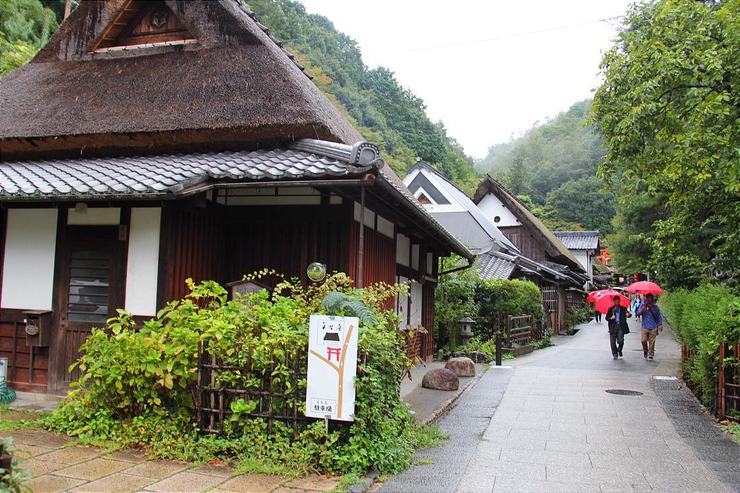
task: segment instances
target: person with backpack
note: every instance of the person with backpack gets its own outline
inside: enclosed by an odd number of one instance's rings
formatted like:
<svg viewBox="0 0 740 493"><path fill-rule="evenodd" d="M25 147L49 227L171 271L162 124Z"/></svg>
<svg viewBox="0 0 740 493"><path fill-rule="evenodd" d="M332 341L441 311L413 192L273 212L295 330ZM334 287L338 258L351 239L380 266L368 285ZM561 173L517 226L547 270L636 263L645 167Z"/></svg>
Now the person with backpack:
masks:
<svg viewBox="0 0 740 493"><path fill-rule="evenodd" d="M654 302L655 298L653 294L645 294L643 302L637 312L641 317L641 341L643 350L644 358L654 360L655 341L658 334L663 329L662 325L663 323L661 311Z"/></svg>
<svg viewBox="0 0 740 493"><path fill-rule="evenodd" d="M608 324L608 329L610 337L610 343L613 359L616 360L620 357L623 357L624 338L624 334L629 333L627 319L632 315L628 309L620 305L620 296L614 296L613 299L614 304L608 310L606 314L606 320Z"/></svg>

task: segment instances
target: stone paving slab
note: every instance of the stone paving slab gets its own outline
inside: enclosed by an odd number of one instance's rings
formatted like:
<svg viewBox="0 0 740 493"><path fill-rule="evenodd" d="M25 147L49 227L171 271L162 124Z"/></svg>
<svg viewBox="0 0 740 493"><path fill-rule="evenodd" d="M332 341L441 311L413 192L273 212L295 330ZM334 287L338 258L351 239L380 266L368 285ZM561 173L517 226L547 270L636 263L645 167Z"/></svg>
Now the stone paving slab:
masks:
<svg viewBox="0 0 740 493"><path fill-rule="evenodd" d="M230 466L223 464L196 465L174 461L158 460L148 460L142 452L133 450L111 452L98 448L73 445L70 441L41 430L24 430L11 433L15 438L26 443L15 442L12 453L20 461L20 467L27 470L30 479L25 483L33 493L70 491L75 492L148 492L152 493L220 491L224 493L274 493L278 491L301 493L311 493L334 490L340 478L314 475L294 479L277 476L254 474L236 475ZM55 443L60 444L57 448L26 444L30 443Z"/></svg>
<svg viewBox="0 0 740 493"><path fill-rule="evenodd" d="M407 492L444 493L454 492L461 483L466 469L473 458L482 455L498 455L502 451L499 444L491 445L480 440L491 420L502 397L512 373L510 369L492 368L481 377L479 381L462 395L454 408L437 422L441 431L450 437L439 447L418 452L416 456L417 461L421 459L429 460L433 464L423 464L416 466L401 474L392 478L379 488L380 492L395 493ZM485 403L488 415L471 415L469 405Z"/></svg>
<svg viewBox="0 0 740 493"><path fill-rule="evenodd" d="M508 382L495 412L475 441L461 433L453 433L450 442L463 439L462 443L446 443L439 449L418 454L435 462L430 465L419 465L387 482L381 491L400 493L448 491L469 492L641 492L645 491L710 492L740 491L740 485L733 482L740 471L740 463L734 462L738 448L714 427L697 403L687 402L684 394L674 389L658 389L653 384L653 375L678 375L681 349L667 330L658 338L655 362L642 357L637 329L627 336L624 359L613 360L609 347L606 323L584 325L575 337L556 339L558 345L512 360ZM454 423L462 427L466 404L464 397L440 425L444 429ZM606 393L607 389L625 389L641 392L635 396ZM476 422L466 426L477 434L482 425ZM473 390L486 388L482 380Z"/></svg>

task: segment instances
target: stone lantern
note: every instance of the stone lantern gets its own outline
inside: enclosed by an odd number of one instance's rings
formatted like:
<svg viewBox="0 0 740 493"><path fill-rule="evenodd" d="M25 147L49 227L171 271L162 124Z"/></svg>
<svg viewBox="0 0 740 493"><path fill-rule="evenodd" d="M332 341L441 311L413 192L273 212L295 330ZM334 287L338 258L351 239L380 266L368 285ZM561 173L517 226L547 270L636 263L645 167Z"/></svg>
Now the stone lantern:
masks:
<svg viewBox="0 0 740 493"><path fill-rule="evenodd" d="M462 344L467 344L474 335L472 328L475 323L475 321L471 318L467 316L459 320L461 340Z"/></svg>

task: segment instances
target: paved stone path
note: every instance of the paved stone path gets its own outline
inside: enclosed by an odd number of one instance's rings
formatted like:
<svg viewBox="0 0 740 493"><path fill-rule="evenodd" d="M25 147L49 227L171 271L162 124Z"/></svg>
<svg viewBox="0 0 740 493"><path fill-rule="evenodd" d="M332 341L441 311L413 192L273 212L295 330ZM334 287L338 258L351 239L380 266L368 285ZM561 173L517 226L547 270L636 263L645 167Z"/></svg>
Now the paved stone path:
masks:
<svg viewBox="0 0 740 493"><path fill-rule="evenodd" d="M697 436L689 433L663 408L667 401L656 382L673 382L673 392L679 382L672 380L656 380L652 377L677 375L680 355L679 347L668 330L658 337L655 361L643 360L637 328L626 336L624 359L614 361L610 353L606 323L583 325L577 336L557 339L555 346L512 361L510 370L492 369L469 393L486 409L496 412L477 414L469 409L464 395L455 409L440 422L440 427L453 435L443 447L419 454L420 464L387 482L381 490L388 492L511 492L515 491L556 492L662 491L675 492L693 491L710 492L734 491L740 474L740 447L729 442L699 410L684 408L694 422L701 422L719 434L713 443L723 443L724 461L718 461L717 454L703 455L713 446L706 442L696 448ZM622 389L642 392L638 397L606 393L606 389ZM708 458L721 463L715 468Z"/></svg>
<svg viewBox="0 0 740 493"><path fill-rule="evenodd" d="M132 451L108 453L99 448L75 446L65 439L41 430L22 430L6 433L14 438L14 457L22 461L20 466L29 470L32 477L26 484L34 493L67 491L74 492L182 492L245 493L292 492L299 493L334 490L339 479L314 476L292 479L276 476L253 474L235 476L230 467L208 465L196 467L191 464L172 461L148 460L140 453Z"/></svg>

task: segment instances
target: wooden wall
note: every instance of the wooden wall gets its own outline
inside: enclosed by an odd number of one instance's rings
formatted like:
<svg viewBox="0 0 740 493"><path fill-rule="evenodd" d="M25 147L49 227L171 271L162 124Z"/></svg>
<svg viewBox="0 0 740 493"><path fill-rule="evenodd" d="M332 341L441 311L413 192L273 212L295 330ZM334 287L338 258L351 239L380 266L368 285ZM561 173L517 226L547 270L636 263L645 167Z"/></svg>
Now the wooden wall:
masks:
<svg viewBox="0 0 740 493"><path fill-rule="evenodd" d="M26 345L24 316L21 310L9 309L1 309L0 314L0 357L8 357L8 381L13 388L17 390L42 392L47 390L48 376L49 348L30 348Z"/></svg>
<svg viewBox="0 0 740 493"><path fill-rule="evenodd" d="M315 260L327 265L327 272L347 271L350 242L348 235L350 213L345 206L330 206L312 206L228 207L226 233L226 281L237 281L245 275L264 268L272 269L288 277L299 277L303 282L307 282L306 267Z"/></svg>
<svg viewBox="0 0 740 493"><path fill-rule="evenodd" d="M383 282L393 285L396 281L396 245L394 240L366 226L364 230L364 252L363 273L365 287L374 283ZM359 232L359 223L352 220L349 237L349 275L354 279L357 275Z"/></svg>
<svg viewBox="0 0 740 493"><path fill-rule="evenodd" d="M215 280L223 283L225 261L224 254L226 246L224 242L223 223L213 208L189 208L163 207L162 212L160 243L160 268L158 285L158 307L162 306L168 301L183 297L187 292L186 279L192 278L196 283L203 280Z"/></svg>
<svg viewBox="0 0 740 493"><path fill-rule="evenodd" d="M545 248L541 241L530 233L526 227L522 226L513 226L509 227L500 227L501 232L520 250L521 255L535 261L542 261L547 260L547 256Z"/></svg>
<svg viewBox="0 0 740 493"><path fill-rule="evenodd" d="M214 280L223 284L242 279L243 275L267 268L289 277L298 277L306 283L306 267L313 261L325 262L328 271L347 271L349 260L349 229L350 213L345 206L268 206L230 207L215 206L201 209L163 209L160 261L159 307L170 300L182 297L188 292L184 281L190 276L195 281ZM279 280L273 277L263 281L273 285Z"/></svg>

